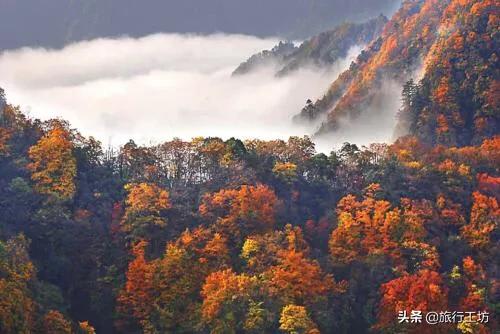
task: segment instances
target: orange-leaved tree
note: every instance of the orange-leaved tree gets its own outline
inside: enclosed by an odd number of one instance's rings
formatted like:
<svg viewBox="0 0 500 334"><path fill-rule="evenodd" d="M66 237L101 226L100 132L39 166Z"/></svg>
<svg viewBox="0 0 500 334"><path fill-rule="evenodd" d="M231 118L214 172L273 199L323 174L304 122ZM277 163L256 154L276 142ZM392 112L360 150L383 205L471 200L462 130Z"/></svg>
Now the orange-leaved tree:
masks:
<svg viewBox="0 0 500 334"><path fill-rule="evenodd" d="M153 284L156 295L154 313L159 320L154 323L155 327L159 332L182 331L189 331L193 323L200 323L200 292L206 276L213 272L227 267L229 252L226 246L226 240L218 233L213 234L205 229L199 228L191 232L187 231L174 243L169 243L163 256L155 261L155 271L153 277Z"/></svg>
<svg viewBox="0 0 500 334"><path fill-rule="evenodd" d="M432 216L432 208L427 201L413 201L405 198L401 199L401 208L393 208L388 201L375 199L375 195L379 188L378 184L372 184L367 188L366 193L362 201L358 201L355 196L349 195L341 199L337 207L338 227L333 231L329 242L330 252L335 263L347 265L355 261L363 261L372 255L388 255L396 264L404 267L408 265L403 257L402 250L407 249L421 253L422 261L420 265L435 268L438 264L435 250L424 242L426 231L424 225Z"/></svg>
<svg viewBox="0 0 500 334"><path fill-rule="evenodd" d="M54 310L49 310L44 316L42 320L41 327L41 332L44 334L72 334L72 329L71 322L66 319L63 314L58 311Z"/></svg>
<svg viewBox="0 0 500 334"><path fill-rule="evenodd" d="M464 258L462 262L463 275L460 276L465 286L465 291L462 291L463 295L459 302L458 309L459 311L468 312L472 310L482 312L490 312L486 298L487 281L485 272L481 264L477 263L473 258L469 256ZM491 332L487 325L489 324L479 322L478 315L476 314L471 316L470 321L465 321L456 327L463 333L468 333L487 334Z"/></svg>
<svg viewBox="0 0 500 334"><path fill-rule="evenodd" d="M125 286L116 299L118 303L117 308L119 312L124 315L128 315L135 319L143 328L147 326L153 303L153 293L152 278L154 266L145 259L145 249L147 245L146 241L141 241L134 245L133 250L134 259L129 264L126 274L126 281Z"/></svg>
<svg viewBox="0 0 500 334"><path fill-rule="evenodd" d="M470 217L470 222L462 228L462 235L472 248L477 250L486 251L488 250L491 243L491 237L493 232L498 229L500 218L500 209L496 198L486 196L478 192L473 192L473 204Z"/></svg>
<svg viewBox="0 0 500 334"><path fill-rule="evenodd" d="M383 284L380 289L381 299L379 306L379 313L376 328L394 332L415 333L448 333L449 328L445 326L433 326L425 324L425 318L421 318L421 322L412 322L410 318L407 322L403 318L398 319L399 312L406 312L406 316L410 317L413 311L420 311L423 317L427 311L446 311L448 306L448 292L439 273L428 269L424 269L412 275L407 274Z"/></svg>
<svg viewBox="0 0 500 334"><path fill-rule="evenodd" d="M330 293L342 291L343 285L337 285L334 280L332 275L325 273L316 261L306 258L302 252L298 252L294 250L284 250L279 252L279 263L275 266L271 267L268 272L264 273L264 277L269 277L270 294L288 304L296 303L297 304L314 304L322 299L327 298Z"/></svg>
<svg viewBox="0 0 500 334"><path fill-rule="evenodd" d="M167 191L152 183L140 183L138 184L126 184L125 189L129 192L126 201L126 209L121 224L122 228L125 232L130 233L130 237L134 240L143 239L151 239L152 229L156 227L161 228L165 227L167 223L165 216L165 211L171 208L168 191Z"/></svg>
<svg viewBox="0 0 500 334"><path fill-rule="evenodd" d="M212 329L212 333L230 333L239 328L243 328L246 315L250 306L251 299L251 294L250 290L257 284L257 279L244 274L237 275L230 269L211 273L206 279L201 292L203 299L202 310L201 308L203 321Z"/></svg>
<svg viewBox="0 0 500 334"><path fill-rule="evenodd" d="M279 202L277 197L272 189L265 185L260 184L255 186L244 185L237 189L224 189L212 194L205 195L199 208L200 215L210 221L216 223L216 228L224 236L234 238L237 242L241 242L241 238L249 234L269 231L275 226L276 222L275 217Z"/></svg>

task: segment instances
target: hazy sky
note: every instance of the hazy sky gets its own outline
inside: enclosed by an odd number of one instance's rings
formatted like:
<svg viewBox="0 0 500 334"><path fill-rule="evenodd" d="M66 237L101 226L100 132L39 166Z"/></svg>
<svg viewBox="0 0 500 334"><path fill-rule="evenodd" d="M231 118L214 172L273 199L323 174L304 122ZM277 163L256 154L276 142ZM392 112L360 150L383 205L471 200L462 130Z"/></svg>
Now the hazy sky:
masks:
<svg viewBox="0 0 500 334"><path fill-rule="evenodd" d="M209 34L219 32L234 34L245 34L263 37L274 36L297 38L305 38L331 28L335 25L346 20L355 21L363 20L376 16L381 13L388 15L397 8L401 0L0 0L0 49L34 46L60 47L68 42L94 38L126 35L137 37L159 32L178 33L198 33Z"/></svg>

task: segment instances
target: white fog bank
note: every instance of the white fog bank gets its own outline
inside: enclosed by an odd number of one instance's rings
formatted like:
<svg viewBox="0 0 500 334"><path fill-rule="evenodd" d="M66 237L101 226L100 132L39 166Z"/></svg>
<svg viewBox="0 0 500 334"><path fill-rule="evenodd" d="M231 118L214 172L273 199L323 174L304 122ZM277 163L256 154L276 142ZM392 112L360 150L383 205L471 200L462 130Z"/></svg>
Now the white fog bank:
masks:
<svg viewBox="0 0 500 334"><path fill-rule="evenodd" d="M28 48L0 53L0 87L4 88L10 103L18 105L32 117L46 119L60 117L67 120L85 136L94 136L107 145L121 145L131 138L140 143L160 142L177 137L188 139L197 136L207 136L272 139L313 133L313 129L305 129L292 125L291 117L299 112L308 98L314 100L322 95L331 82L347 67L360 50L353 47L346 59L340 61L327 71L311 68L303 69L284 78L275 78L273 68L265 68L247 75L231 77L231 72L252 54L275 45L279 40L237 35L218 35L203 36L170 34L158 34L141 38L101 39L73 44L59 50Z"/></svg>

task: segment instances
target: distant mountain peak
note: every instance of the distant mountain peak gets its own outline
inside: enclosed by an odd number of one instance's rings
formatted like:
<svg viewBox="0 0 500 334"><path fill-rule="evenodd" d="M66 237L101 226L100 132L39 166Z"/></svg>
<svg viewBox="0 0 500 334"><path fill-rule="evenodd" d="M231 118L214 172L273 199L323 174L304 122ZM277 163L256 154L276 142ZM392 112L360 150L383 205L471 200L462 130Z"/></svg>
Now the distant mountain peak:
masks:
<svg viewBox="0 0 500 334"><path fill-rule="evenodd" d="M381 14L377 17L364 23L344 23L331 30L316 35L305 41L298 48L291 42L281 42L270 50L265 50L252 56L246 61L241 64L233 73L233 75L239 75L248 73L256 69L269 65L274 65L277 67L276 76L284 76L304 66L312 64L320 67L332 65L339 60L346 57L350 48L357 45L365 45L369 43L381 33L383 28L388 21L386 17Z"/></svg>

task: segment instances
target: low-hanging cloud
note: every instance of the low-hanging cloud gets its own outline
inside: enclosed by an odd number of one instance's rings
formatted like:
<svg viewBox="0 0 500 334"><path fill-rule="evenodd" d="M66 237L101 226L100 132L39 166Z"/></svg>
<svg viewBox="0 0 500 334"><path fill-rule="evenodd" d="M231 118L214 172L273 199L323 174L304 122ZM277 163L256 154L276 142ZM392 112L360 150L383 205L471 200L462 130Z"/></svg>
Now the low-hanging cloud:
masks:
<svg viewBox="0 0 500 334"><path fill-rule="evenodd" d="M397 114L401 106L401 96L402 84L394 80L385 78L378 89L373 99L363 110L361 114L356 117L352 118L348 116L338 119L338 129L329 133L320 135L315 138L315 142L317 147L321 152L332 148L340 148L344 142L349 142L364 146L368 146L372 143L389 143L394 141L394 132L397 122Z"/></svg>
<svg viewBox="0 0 500 334"><path fill-rule="evenodd" d="M361 113L355 116L349 115L337 119L338 127L333 131L326 133L320 133L313 137L316 147L320 151L328 151L334 148L338 149L346 142L353 143L363 146L368 146L373 143L392 143L401 136L408 134L409 129L405 129L398 119L398 114L402 106L402 92L404 84L407 80L411 79L415 82L419 82L424 77L425 73L424 63L421 59L414 64L410 73L406 78L398 80L387 76L382 76L380 87L374 88L373 97L361 110ZM318 131L323 123L327 121L327 115L324 115L313 124Z"/></svg>
<svg viewBox="0 0 500 334"><path fill-rule="evenodd" d="M0 53L0 87L4 88L11 103L19 105L33 117L44 119L60 117L68 120L86 136L92 135L107 144L119 145L130 139L143 143L164 141L176 137L188 139L195 136L209 136L270 139L309 134L313 130L293 125L291 119L303 106L308 98L313 100L322 95L328 86L359 52L359 48L353 48L347 57L328 69L308 67L282 78L274 77L274 68L263 68L247 75L231 77L231 72L250 55L263 49L268 49L277 43L277 39L263 39L251 36L218 34L206 36L171 34L158 34L142 38L100 39L72 44L60 50L49 50L37 48L27 48Z"/></svg>

